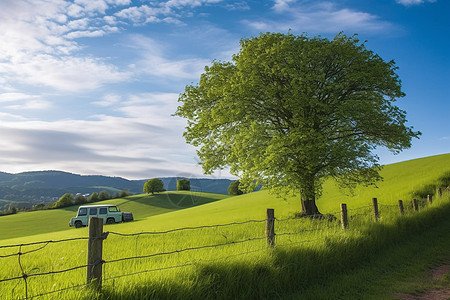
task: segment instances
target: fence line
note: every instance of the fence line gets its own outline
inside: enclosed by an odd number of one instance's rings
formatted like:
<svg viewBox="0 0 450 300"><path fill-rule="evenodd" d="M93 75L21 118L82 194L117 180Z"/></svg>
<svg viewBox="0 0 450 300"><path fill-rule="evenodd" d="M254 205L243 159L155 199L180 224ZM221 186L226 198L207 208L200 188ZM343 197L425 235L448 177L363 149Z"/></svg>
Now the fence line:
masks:
<svg viewBox="0 0 450 300"><path fill-rule="evenodd" d="M194 227L186 227L169 230L165 231L157 232L148 232L132 233L128 234L113 232L109 232L109 234L121 236L131 236L146 235L150 235L165 234L180 231L189 230L193 230L207 228L214 228L230 226L235 225L239 225L251 223L261 223L266 221L265 219L263 220L250 220L241 222L237 222L224 224L209 225Z"/></svg>
<svg viewBox="0 0 450 300"><path fill-rule="evenodd" d="M42 241L29 243L18 244L12 245L4 245L0 246L0 249L7 248L17 247L24 246L38 245L39 244L59 243L77 240L85 240L90 239L87 237L81 237L77 238L73 238L60 240L53 241L53 240Z"/></svg>
<svg viewBox="0 0 450 300"><path fill-rule="evenodd" d="M12 245L6 245L0 246L0 249L19 247L18 252L5 255L0 255L0 259L18 256L18 265L22 275L13 277L0 279L0 283L18 280L24 280L25 288L25 299L29 299L39 297L80 287L88 286L89 280L87 284L80 284L32 296L28 296L28 278L59 274L84 268L86 268L89 273L92 269L100 267L100 289L101 287L101 275L103 265L125 261L149 258L205 249L210 249L232 245L248 243L254 241L267 240L270 247L275 246L275 237L292 236L296 236L312 232L323 231L323 228L309 229L305 229L294 232L287 232L275 233L274 221L281 223L281 222L300 220L300 218L292 217L282 219L278 219L274 217L273 209L268 209L267 218L262 220L252 220L223 224L209 225L194 227L186 227L156 232L124 233L112 232L103 232L103 221L101 225L100 235L91 236L58 240L54 241L52 240ZM107 238L109 234L124 237L129 237L145 235L162 235L176 232L208 228L216 228L254 223L262 223L266 222L266 234L262 237L250 237L246 239L239 240L200 246L190 247L170 251L106 260L100 259L92 263L54 271L28 274L24 270L21 259L22 255L38 252L46 248L49 244L53 244L80 240L99 241L100 243ZM203 263L211 261L225 260L234 257L261 251L268 248L266 247L260 249L236 254L211 260L201 260L197 262L192 262L166 267L150 269L126 274L119 275L103 279L106 281L145 273L185 267L193 265L197 263ZM371 208L375 214L375 220L378 220L378 203L375 207L376 198L374 198L374 205L363 206L357 208L347 209L345 204L340 204L345 206L345 209L330 215L345 213L345 219L342 214L341 222L347 221L346 226L342 223L344 229L348 228L348 219L346 215L349 211L353 212ZM278 244L284 246L289 245L310 243L322 239L318 238L284 244ZM403 203L400 199L399 206L379 204L379 207L400 207L400 213L403 214ZM40 247L26 251L22 251L22 247L40 245ZM414 210L417 210L416 198L412 201ZM367 214L352 214L353 216L358 215L370 215L369 211ZM431 204L430 199L427 203ZM93 219L91 218L90 226Z"/></svg>

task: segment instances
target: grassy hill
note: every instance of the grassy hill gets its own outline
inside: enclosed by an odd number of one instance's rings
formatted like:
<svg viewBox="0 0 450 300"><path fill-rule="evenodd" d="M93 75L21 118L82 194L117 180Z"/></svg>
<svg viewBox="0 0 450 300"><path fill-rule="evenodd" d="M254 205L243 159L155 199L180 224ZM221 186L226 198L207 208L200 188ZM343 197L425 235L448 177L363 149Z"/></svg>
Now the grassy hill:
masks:
<svg viewBox="0 0 450 300"><path fill-rule="evenodd" d="M343 231L337 221L294 219L283 222L277 221L277 247L272 251L267 251L263 223L251 223L226 227L213 226L192 231L173 232L169 235L138 235L129 237L111 234L104 243L104 259L110 263L105 264L105 295L102 299L186 299L249 298L279 297L291 294L294 299L309 299L318 292L309 286L309 281L320 287L320 299L340 298L361 299L367 291L375 295L372 299L386 298L388 289L395 288L393 275L378 288L359 279L386 280L386 272L408 269L401 276L410 275L418 269L407 268L402 263L406 253L413 253L417 247L412 241L427 246L420 258L422 268L429 260L428 253L434 253L439 258L450 250L449 222L450 204L447 196L417 213L410 213L400 218L397 208L393 207L390 215L387 207L382 207L382 218L376 224L371 215L353 218L350 230ZM138 221L105 226L103 230L119 233L138 233L193 226L209 225L251 220L264 220L266 208L274 208L276 217L280 219L290 217L301 209L298 197L278 198L264 191L234 197L186 192L181 193L169 192L153 196L140 195L110 201L119 205L123 211L132 211ZM450 153L386 166L382 171L383 180L377 187L358 188L353 196L339 191L332 182L326 182L323 196L317 202L322 213L337 212L341 202L347 203L350 209L370 205L372 197L377 197L382 205L396 205L399 198L406 202L411 199L413 191L435 181L450 169ZM0 218L0 245L4 245L87 236L87 228L66 230L69 218L74 215L75 207L60 210L25 213ZM20 260L26 273L65 269L86 263L86 240L63 244L45 245L37 252L38 246L21 247L21 251L32 251ZM29 279L31 296L43 291L58 289L83 283L86 275L84 269L70 272L70 280L66 274ZM0 274L0 279L21 275L16 256L9 256L2 261L3 270ZM23 297L25 288L19 280L0 286L0 295ZM70 290L62 296L71 299L88 299L94 295L83 289ZM221 244L225 246L212 249L207 247L198 251L178 251L210 244ZM44 224L39 216L54 213L54 225ZM361 266L368 266L366 271L360 268L359 278L346 278ZM172 252L171 256L144 257L149 254ZM0 255L7 255L17 249L0 249ZM143 259L120 261L120 257L142 257ZM250 236L258 238L248 243L239 243ZM137 276L112 279L130 273L140 274ZM343 287L354 289L348 293ZM401 247L406 241L411 243Z"/></svg>
<svg viewBox="0 0 450 300"><path fill-rule="evenodd" d="M331 181L325 181L323 195L317 202L319 209L322 213L332 213L340 210L340 203L345 202L349 209L370 205L373 197L377 197L380 204L391 205L397 205L399 200L404 200L406 206L412 198L412 191L434 181L446 172L450 171L450 154L446 154L408 161L384 166L381 172L384 181L377 184L378 187L359 187L354 191L354 195L350 195L341 190ZM265 219L266 208L275 208L276 218L284 218L292 216L301 210L301 206L299 197L280 198L266 191L261 191L253 193L234 197L213 203L190 209L152 217L147 219L146 223L153 228L182 227L181 226L223 223L253 219ZM133 230L133 224L124 224L124 230ZM144 222L138 226L145 226Z"/></svg>
<svg viewBox="0 0 450 300"><path fill-rule="evenodd" d="M146 194L131 196L126 198L114 199L91 204L109 204L118 205L121 211L125 211L132 212L135 220L132 224L137 224L149 217L195 206L204 204L227 198L227 195L195 192L166 192L161 194L151 195ZM69 222L70 218L75 216L79 206L66 207L68 208L18 213L14 215L9 215L0 217L0 239L17 238L39 234L69 230ZM65 234L72 234L71 230Z"/></svg>
<svg viewBox="0 0 450 300"><path fill-rule="evenodd" d="M17 207L31 207L37 204L54 202L66 193L77 194L92 194L94 191L98 193L104 190L113 195L118 193L123 190L128 190L134 194L138 194L142 192L142 188L147 179L137 180L130 180L119 177L113 177L97 175L82 175L59 171L35 171L15 174L11 174L0 172L0 199L5 200L0 203L0 210L8 209L11 203ZM192 191L227 194L227 189L232 180L227 179L199 178L189 178ZM166 177L161 179L167 191L176 191L176 182L182 177Z"/></svg>
<svg viewBox="0 0 450 300"><path fill-rule="evenodd" d="M129 232L152 229L162 229L223 223L253 219L264 219L266 208L274 208L276 217L281 218L288 217L301 210L300 199L296 197L281 198L266 191L261 191L253 193L232 197L226 195L195 192L166 192L153 196L143 195L137 195L121 199L114 199L106 202L120 206L121 211L132 211L137 222L127 223L116 225L121 230ZM339 190L332 181L325 181L323 195L317 202L319 209L324 213L330 213L339 211L340 202L346 202L349 209L369 205L373 197L377 197L381 204L390 205L396 205L398 200L408 201L412 199L411 195L414 190L432 182L446 172L450 171L450 154L440 155L407 161L384 166L381 172L384 180L375 187L358 187L352 195L345 191ZM16 238L57 231L64 231L68 229L68 222L75 214L77 207L70 207L63 209L32 212L0 217L0 239ZM60 234L71 235L74 231L67 231Z"/></svg>

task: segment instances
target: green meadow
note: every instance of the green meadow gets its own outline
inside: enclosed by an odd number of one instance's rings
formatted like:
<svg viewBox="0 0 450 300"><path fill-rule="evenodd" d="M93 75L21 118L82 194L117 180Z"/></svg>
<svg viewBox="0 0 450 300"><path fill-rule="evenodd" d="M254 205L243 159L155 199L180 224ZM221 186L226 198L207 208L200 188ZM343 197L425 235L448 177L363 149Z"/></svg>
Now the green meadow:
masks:
<svg viewBox="0 0 450 300"><path fill-rule="evenodd" d="M87 241L83 239L23 246L19 244L87 237L89 228L74 229L68 227L69 218L76 214L77 207L62 209L32 212L0 217L0 246L17 245L9 248L0 248L0 256L12 256L1 258L0 281L0 299L17 299L44 294L41 299L262 299L270 298L295 299L363 299L378 299L388 297L399 288L418 292L406 282L398 286L395 274L401 270L404 278L413 278L419 272L424 272L430 255L436 259L446 256L450 247L450 200L447 192L440 198L436 197L432 204L413 212L410 206L413 192L437 181L450 170L450 153L384 166L381 173L385 180L374 187L360 187L351 192L339 190L330 180L325 182L323 195L317 202L320 211L337 217L322 219L297 219L292 216L301 209L298 197L279 197L263 191L232 197L222 195L191 192L167 192L155 195L138 195L103 202L119 205L121 211L132 211L136 221L132 222L105 226L103 230L111 232L103 245L103 294L96 293L84 285L86 280L86 267L61 273L57 272L86 264ZM268 249L264 235L266 208L275 208L276 247ZM350 213L350 225L348 230L342 230L339 221L339 203L346 203ZM380 205L380 221L375 223L369 207L373 197L377 197ZM399 199L405 200L406 215L401 217L396 206ZM416 265L400 263L410 252L415 254ZM30 277L1 282L3 278L22 277L24 273ZM187 227L199 227L174 231L170 230ZM135 234L128 237L120 234ZM420 248L420 254L413 251ZM382 283L376 286L372 282Z"/></svg>

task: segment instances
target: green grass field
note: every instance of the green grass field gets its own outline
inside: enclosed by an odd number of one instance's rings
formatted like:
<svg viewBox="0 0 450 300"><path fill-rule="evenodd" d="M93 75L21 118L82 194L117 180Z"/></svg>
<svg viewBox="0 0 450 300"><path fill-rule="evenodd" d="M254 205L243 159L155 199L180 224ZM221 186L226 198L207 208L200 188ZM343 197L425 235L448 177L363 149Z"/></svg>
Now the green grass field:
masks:
<svg viewBox="0 0 450 300"><path fill-rule="evenodd" d="M138 195L132 196L122 199L114 199L91 204L98 204L105 203L118 205L121 210L133 212L134 219L137 221L132 224L137 224L149 217L195 206L227 198L227 195L215 194L209 194L197 192L169 192L153 195ZM15 215L9 215L0 217L0 239L18 238L46 233L51 233L69 230L68 226L70 218L76 216L78 206L73 206L62 209L47 210L19 213Z"/></svg>
<svg viewBox="0 0 450 300"><path fill-rule="evenodd" d="M368 208L351 212L349 231L342 231L338 220L332 221L300 219L290 219L300 208L299 198L282 199L263 191L235 197L220 195L184 192L163 193L155 196L140 195L107 201L120 206L122 211L132 211L137 221L105 226L104 231L123 233L137 233L158 231L191 226L198 226L255 220L264 221L267 208L274 208L276 217L287 220L276 222L277 244L275 250L268 250L264 238L264 222L256 222L219 227L208 227L165 234L139 235L128 237L111 233L104 243L104 295L96 295L82 287L48 295L42 298L89 299L96 297L107 299L127 299L148 298L152 299L281 298L303 299L298 290L304 290L305 295L313 295L307 282L311 280L321 287L322 300L332 296L332 291L326 291L327 282L333 277L333 282L345 281L350 286L356 279L345 279L354 264L376 261L377 255L393 243L409 240L425 230L419 225L428 224L428 228L448 226L446 213L450 213L449 197L435 200L432 205L415 214L408 210L407 215L401 219L395 206L400 198L408 203L414 190L434 181L444 173L450 171L450 153L386 166L382 171L384 179L376 188L358 188L352 197L340 192L332 182L325 182L323 197L318 200L318 208L325 213L338 213L340 203L345 201L350 209L369 205L374 196L380 200L381 221L375 224ZM0 279L21 276L23 270L27 275L66 269L86 264L86 239L67 242L0 249L0 255L5 255L42 249L25 255L1 258ZM66 209L34 212L0 217L0 246L40 241L57 240L87 236L87 228L68 230L68 221L75 213L76 207ZM27 295L36 295L85 283L86 269L82 268L65 273L28 277L26 286L23 279L0 283L0 299L20 299ZM386 290L367 288L371 294L385 295ZM362 299L363 290L356 293L354 299ZM122 261L125 257L142 257ZM330 284L330 289L338 289L335 285ZM179 250L204 247L196 250ZM405 251L416 246L410 245Z"/></svg>

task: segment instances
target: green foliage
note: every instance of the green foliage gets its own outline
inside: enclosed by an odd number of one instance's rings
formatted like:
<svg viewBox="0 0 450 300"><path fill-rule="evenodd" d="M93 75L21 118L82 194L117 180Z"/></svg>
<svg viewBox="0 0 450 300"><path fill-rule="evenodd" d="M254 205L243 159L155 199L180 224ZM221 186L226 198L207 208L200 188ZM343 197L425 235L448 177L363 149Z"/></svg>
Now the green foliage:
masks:
<svg viewBox="0 0 450 300"><path fill-rule="evenodd" d="M76 195L74 199L74 204L83 204L87 203L87 201L86 197L85 197L82 195Z"/></svg>
<svg viewBox="0 0 450 300"><path fill-rule="evenodd" d="M437 189L447 189L450 185L450 172L446 172L443 174L436 180L432 183L423 184L421 185L413 191L412 191L411 195L415 198L426 199L428 195L435 196L437 191Z"/></svg>
<svg viewBox="0 0 450 300"><path fill-rule="evenodd" d="M104 190L100 192L98 196L98 201L102 201L111 199L112 198L110 194L105 190Z"/></svg>
<svg viewBox="0 0 450 300"><path fill-rule="evenodd" d="M57 201L53 207L54 208L60 208L67 207L73 205L74 205L74 195L69 193L66 193Z"/></svg>
<svg viewBox="0 0 450 300"><path fill-rule="evenodd" d="M420 188L416 190L412 193L412 196L413 198L426 199L428 195L434 196L436 192L436 186L433 184L427 184L425 185L424 185Z"/></svg>
<svg viewBox="0 0 450 300"><path fill-rule="evenodd" d="M187 179L179 179L177 182L177 191L190 191L190 181Z"/></svg>
<svg viewBox="0 0 450 300"><path fill-rule="evenodd" d="M205 174L229 165L232 173L240 177L244 190L260 185L283 193L287 191L300 194L302 199L313 201L321 195L323 179L327 177L335 178L342 186L354 187L358 184L369 185L380 179L377 158L371 151L376 147L386 147L395 153L411 146L411 140L421 134L406 126L406 113L393 104L397 99L404 96L394 61L387 62L370 50L354 36L350 37L340 34L332 40L319 37L296 36L292 34L266 33L254 38L241 40L241 48L231 62L214 61L201 76L198 85L188 85L180 96L176 115L189 119L184 135L187 142L199 148L198 152Z"/></svg>
<svg viewBox="0 0 450 300"><path fill-rule="evenodd" d="M115 198L123 198L133 195L133 193L132 193L128 190L123 190L121 191L117 194Z"/></svg>
<svg viewBox="0 0 450 300"><path fill-rule="evenodd" d="M242 195L243 193L243 191L239 189L240 183L240 181L238 180L231 182L228 188L228 194L231 195Z"/></svg>
<svg viewBox="0 0 450 300"><path fill-rule="evenodd" d="M161 179L157 178L155 178L148 180L144 185L143 190L144 192L149 194L150 192L153 196L154 193L157 193L165 191L164 189L164 185Z"/></svg>
<svg viewBox="0 0 450 300"><path fill-rule="evenodd" d="M89 196L88 201L89 203L94 202L100 201L99 200L99 196L97 192L94 192Z"/></svg>
<svg viewBox="0 0 450 300"><path fill-rule="evenodd" d="M450 187L450 171L446 172L437 180L437 187L440 188L444 189Z"/></svg>
<svg viewBox="0 0 450 300"><path fill-rule="evenodd" d="M15 214L18 212L18 209L15 207L11 205L7 210L4 210L0 211L0 216L10 215Z"/></svg>
<svg viewBox="0 0 450 300"><path fill-rule="evenodd" d="M37 205L33 206L33 210L42 210L47 208L47 207L45 203L38 203L40 204L35 204Z"/></svg>

